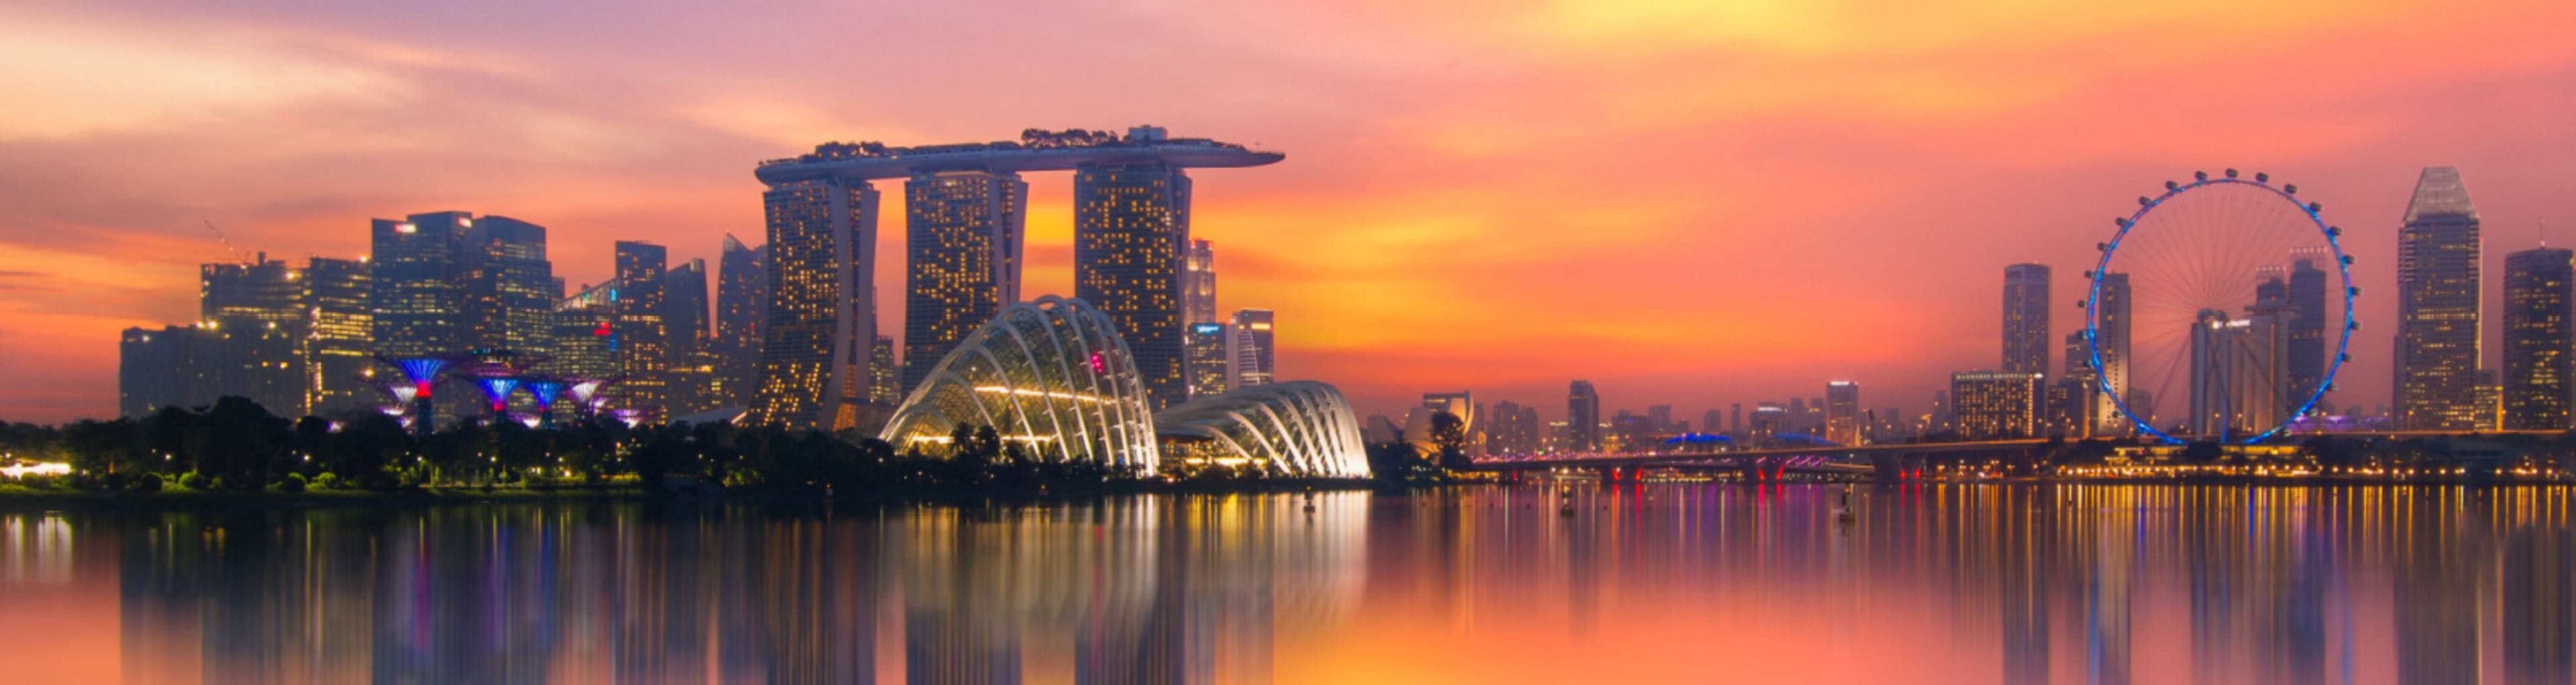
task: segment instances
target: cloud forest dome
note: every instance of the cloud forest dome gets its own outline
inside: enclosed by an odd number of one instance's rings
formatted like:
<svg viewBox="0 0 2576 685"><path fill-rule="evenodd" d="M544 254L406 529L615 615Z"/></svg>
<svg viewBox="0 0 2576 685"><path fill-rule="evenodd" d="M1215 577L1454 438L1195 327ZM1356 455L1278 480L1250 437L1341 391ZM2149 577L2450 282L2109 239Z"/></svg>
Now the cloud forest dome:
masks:
<svg viewBox="0 0 2576 685"><path fill-rule="evenodd" d="M1168 409L1154 418L1161 434L1206 439L1212 460L1238 459L1261 464L1273 472L1294 475L1345 477L1363 477L1369 474L1359 423L1343 395L1332 385L1314 381L1291 381L1248 388L1191 401Z"/></svg>
<svg viewBox="0 0 2576 685"><path fill-rule="evenodd" d="M881 437L899 449L940 456L957 425L994 428L1006 445L1017 444L1037 458L1089 460L1153 473L1158 460L1149 406L1130 353L1107 316L1081 300L1047 296L1006 308L947 353L895 413Z"/></svg>

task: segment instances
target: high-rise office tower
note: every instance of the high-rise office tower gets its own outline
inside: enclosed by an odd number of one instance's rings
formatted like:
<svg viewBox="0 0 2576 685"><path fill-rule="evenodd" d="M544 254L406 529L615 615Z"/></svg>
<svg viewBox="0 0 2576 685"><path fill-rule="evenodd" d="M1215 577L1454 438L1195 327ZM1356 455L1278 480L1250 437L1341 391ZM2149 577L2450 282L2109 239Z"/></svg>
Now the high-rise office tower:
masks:
<svg viewBox="0 0 2576 685"><path fill-rule="evenodd" d="M2322 245L2292 251L2284 295L2290 316L2286 322L2289 337L2285 373L2289 386L2290 409L2295 410L2316 392L2323 381L2329 361L2327 357L2329 320L2340 319L2330 307L2337 303L2329 299L2329 273L2320 267L2329 263L2333 256Z"/></svg>
<svg viewBox="0 0 2576 685"><path fill-rule="evenodd" d="M915 388L958 341L993 319L1000 309L1019 300L1028 185L1015 173L977 170L917 171L905 184L907 224L903 389Z"/></svg>
<svg viewBox="0 0 2576 685"><path fill-rule="evenodd" d="M1721 409L1711 408L1703 412L1699 432L1712 434L1720 433L1726 430L1725 415Z"/></svg>
<svg viewBox="0 0 2576 685"><path fill-rule="evenodd" d="M454 259L460 213L422 214L401 221L380 219L371 221L372 240L370 294L372 339L377 353L395 358L460 352L463 348L459 319L464 307Z"/></svg>
<svg viewBox="0 0 2576 685"><path fill-rule="evenodd" d="M2065 337L2065 355L2062 362L2063 372L2056 386L2063 395L2063 402L2056 412L2057 421L2067 437L2077 439L2088 438L2100 433L2100 421L2108 396L2100 390L2100 376L2093 366L2092 355L2083 331L2075 331Z"/></svg>
<svg viewBox="0 0 2576 685"><path fill-rule="evenodd" d="M2002 371L2009 373L2046 373L2052 337L2050 333L2050 268L2042 264L2017 264L2008 266L2005 273L2002 300Z"/></svg>
<svg viewBox="0 0 2576 685"><path fill-rule="evenodd" d="M2480 220L2456 169L2448 166L2423 169L2398 234L2399 323L2395 351L2395 420L2405 428L2421 430L2470 430L2475 424L2475 375L2480 361Z"/></svg>
<svg viewBox="0 0 2576 685"><path fill-rule="evenodd" d="M708 279L704 259L693 259L669 269L662 280L662 317L668 348L667 394L673 414L692 414L712 410L722 406L715 394L717 387L717 358L706 345L709 323Z"/></svg>
<svg viewBox="0 0 2576 685"><path fill-rule="evenodd" d="M870 346L876 338L872 288L877 192L867 182L825 178L773 183L764 194L770 268L770 303L764 323L759 382L747 420L754 423L832 430L856 427L859 422L858 405L865 400L872 376Z"/></svg>
<svg viewBox="0 0 2576 685"><path fill-rule="evenodd" d="M2093 404L2091 435L2124 435L2128 430L2126 417L2109 397L2126 397L2130 387L2132 363L2132 325L2130 277L2127 273L2104 273L2093 309L2095 334L2100 338L2089 344L2086 355L2092 354L2092 347L2098 346L2100 387L2107 387L2108 395Z"/></svg>
<svg viewBox="0 0 2576 685"><path fill-rule="evenodd" d="M2503 326L2502 427L2519 430L2563 430L2570 427L2571 374L2576 374L2569 355L2576 350L2576 311L2571 311L2571 283L2576 283L2576 251L2543 247L2508 254L2506 259L2503 292Z"/></svg>
<svg viewBox="0 0 2576 685"><path fill-rule="evenodd" d="M668 416L673 405L670 384L673 350L667 317L667 250L660 245L620 240L615 243L615 276L622 285L615 299L617 349L623 378L614 388L617 406L636 411L647 421L658 421Z"/></svg>
<svg viewBox="0 0 2576 685"><path fill-rule="evenodd" d="M1179 168L1159 161L1083 164L1075 173L1075 294L1108 316L1128 345L1152 407L1158 410L1186 397L1181 338L1185 332L1181 277L1183 253L1189 239L1190 178Z"/></svg>
<svg viewBox="0 0 2576 685"><path fill-rule="evenodd" d="M1730 404L1730 413L1728 425L1728 431L1739 432L1745 430L1743 404L1738 402Z"/></svg>
<svg viewBox="0 0 2576 685"><path fill-rule="evenodd" d="M222 395L238 395L249 399L277 415L293 417L306 414L305 387L309 373L301 347L306 329L300 274L285 262L268 260L264 253L248 264L206 264L201 267L201 326L213 332L213 345L200 347L199 352L214 351L205 361L217 367L214 388Z"/></svg>
<svg viewBox="0 0 2576 685"><path fill-rule="evenodd" d="M1952 374L1951 388L1946 397L1952 421L1960 438L1968 441L2029 438L2035 436L2039 425L2039 401L2042 396L2043 373L1961 372Z"/></svg>
<svg viewBox="0 0 2576 685"><path fill-rule="evenodd" d="M201 325L182 325L155 329L136 327L122 330L119 349L119 412L124 418L141 419L168 407L190 408L208 405L225 393L221 390L227 380L226 355L217 349L223 344L218 330Z"/></svg>
<svg viewBox="0 0 2576 685"><path fill-rule="evenodd" d="M2194 435L2238 440L2278 424L2286 411L2287 377L2280 373L2287 351L2286 305L2280 299L2262 299L2242 318L2232 318L2223 311L2203 310L2193 325L2190 340L2189 415L2185 417L2185 430Z"/></svg>
<svg viewBox="0 0 2576 685"><path fill-rule="evenodd" d="M452 220L460 226L456 246L456 265L461 308L459 319L462 348L506 349L531 354L550 354L552 315L560 295L547 255L546 228L503 216L473 217L459 211Z"/></svg>
<svg viewBox="0 0 2576 685"><path fill-rule="evenodd" d="M309 413L325 415L360 409L376 398L360 378L376 370L378 364L373 360L372 323L369 300L371 266L366 261L311 257L300 279L304 320L302 345L305 368L305 404Z"/></svg>
<svg viewBox="0 0 2576 685"><path fill-rule="evenodd" d="M1566 449L1576 452L1590 452L1599 450L1601 445L1600 423L1600 399L1593 385L1589 381L1575 380L1570 383L1567 420L1568 438Z"/></svg>
<svg viewBox="0 0 2576 685"><path fill-rule="evenodd" d="M720 255L717 291L717 311L710 349L716 354L717 380L723 406L748 406L758 376L762 321L768 307L769 292L767 248L748 248L729 233L724 238Z"/></svg>
<svg viewBox="0 0 2576 685"><path fill-rule="evenodd" d="M557 375L580 379L604 379L621 374L622 360L616 325L615 293L621 285L620 281L613 279L597 286L587 285L557 303L553 328L554 353L545 368Z"/></svg>
<svg viewBox="0 0 2576 685"><path fill-rule="evenodd" d="M880 335L871 345L871 380L868 401L875 404L894 405L903 401L903 390L899 383L899 369L895 363L895 343L891 337Z"/></svg>
<svg viewBox="0 0 2576 685"><path fill-rule="evenodd" d="M1790 412L1787 408L1776 402L1758 402L1749 420L1748 437L1758 441L1789 431Z"/></svg>
<svg viewBox="0 0 2576 685"><path fill-rule="evenodd" d="M1792 397L1787 408L1781 429L1786 432L1807 432L1806 421L1810 408L1804 398Z"/></svg>
<svg viewBox="0 0 2576 685"><path fill-rule="evenodd" d="M1232 390L1270 384L1275 381L1275 341L1273 327L1273 313L1269 310L1246 309L1237 311L1232 315L1230 349L1228 353L1232 367L1233 381L1230 385Z"/></svg>
<svg viewBox="0 0 2576 685"><path fill-rule="evenodd" d="M1185 319L1188 324L1217 323L1216 274L1212 244L1206 240L1192 239L1184 257L1183 284Z"/></svg>
<svg viewBox="0 0 2576 685"><path fill-rule="evenodd" d="M1233 338L1231 325L1222 323L1195 323L1190 326L1185 342L1185 365L1189 379L1189 394L1192 399L1225 393L1229 388L1233 373L1229 357L1229 346Z"/></svg>
<svg viewBox="0 0 2576 685"><path fill-rule="evenodd" d="M1827 386L1825 402L1824 436L1827 440L1843 445L1856 445L1861 443L1863 429L1858 384L1850 381L1832 381Z"/></svg>

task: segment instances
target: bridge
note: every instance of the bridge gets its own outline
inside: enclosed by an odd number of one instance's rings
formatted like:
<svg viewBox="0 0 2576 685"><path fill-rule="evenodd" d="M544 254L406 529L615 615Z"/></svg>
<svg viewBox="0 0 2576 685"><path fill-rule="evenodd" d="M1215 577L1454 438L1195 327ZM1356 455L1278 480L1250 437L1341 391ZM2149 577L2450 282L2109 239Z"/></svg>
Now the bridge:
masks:
<svg viewBox="0 0 2576 685"><path fill-rule="evenodd" d="M1562 468L1594 469L1609 481L1634 482L1647 467L1742 472L1747 480L1777 481L1790 472L1876 477L1885 480L1919 480L1929 455L1951 453L2032 451L2051 443L2046 439L2014 439L1966 442L1876 444L1851 446L1824 444L1717 451L1652 452L1598 452L1490 455L1473 459L1472 470L1499 473L1511 478L1532 471Z"/></svg>

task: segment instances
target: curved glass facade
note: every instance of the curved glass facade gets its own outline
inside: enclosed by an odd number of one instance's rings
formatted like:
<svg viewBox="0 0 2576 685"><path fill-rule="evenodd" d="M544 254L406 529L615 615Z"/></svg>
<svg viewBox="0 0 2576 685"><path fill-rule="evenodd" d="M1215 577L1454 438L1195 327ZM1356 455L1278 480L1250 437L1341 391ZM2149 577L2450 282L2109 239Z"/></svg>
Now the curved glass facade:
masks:
<svg viewBox="0 0 2576 685"><path fill-rule="evenodd" d="M1312 381L1293 381L1252 387L1187 402L1156 415L1154 422L1163 436L1200 443L1202 456L1217 461L1239 460L1257 464L1276 474L1302 476L1364 477L1369 475L1360 426L1343 395L1330 384Z"/></svg>
<svg viewBox="0 0 2576 685"><path fill-rule="evenodd" d="M1088 460L1136 468L1141 474L1153 474L1158 461L1149 406L1131 355L1109 318L1081 300L1048 296L1008 307L949 351L896 411L881 437L900 450L939 455L957 426L993 427L1007 444L1018 443L1039 458Z"/></svg>

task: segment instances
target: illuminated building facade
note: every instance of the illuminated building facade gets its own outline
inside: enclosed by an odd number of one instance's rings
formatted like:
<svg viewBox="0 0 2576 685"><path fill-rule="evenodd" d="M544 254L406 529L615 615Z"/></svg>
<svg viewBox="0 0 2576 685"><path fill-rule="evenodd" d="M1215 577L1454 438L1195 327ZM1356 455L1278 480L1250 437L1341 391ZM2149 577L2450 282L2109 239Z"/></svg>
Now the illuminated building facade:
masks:
<svg viewBox="0 0 2576 685"><path fill-rule="evenodd" d="M1344 397L1331 385L1310 381L1292 381L1199 398L1158 413L1152 422L1172 453L1162 454L1169 459L1230 465L1250 465L1274 475L1358 478L1369 474L1360 424Z"/></svg>
<svg viewBox="0 0 2576 685"><path fill-rule="evenodd" d="M2519 430L2563 430L2570 427L2570 400L2571 352L2576 352L2576 320L2571 320L2571 284L2576 284L2576 251L2543 247L2512 253L2506 257L2503 292L2503 328L2502 427Z"/></svg>
<svg viewBox="0 0 2576 685"><path fill-rule="evenodd" d="M1039 459L1088 460L1153 474L1159 462L1150 407L1138 371L1111 318L1078 299L1069 300L1048 296L1008 307L950 351L895 412L881 436L899 450L941 456L957 426L993 427L1007 443L1018 443Z"/></svg>
<svg viewBox="0 0 2576 685"><path fill-rule="evenodd" d="M957 341L990 319L1003 306L1018 301L1028 185L1015 173L974 170L919 171L905 183L907 226L903 388L913 387Z"/></svg>
<svg viewBox="0 0 2576 685"><path fill-rule="evenodd" d="M2124 397L2129 393L2132 363L2132 292L2128 273L2104 273L2101 279L2093 314L2095 318L2094 334L2099 336L2099 387L2106 388L2107 395L2093 405L2091 435L2125 435L2129 429L2127 418L2108 397ZM2092 356L2089 345L2084 356Z"/></svg>
<svg viewBox="0 0 2576 685"><path fill-rule="evenodd" d="M1181 273L1189 232L1189 168L1258 166L1279 162L1284 156L1207 139L1171 137L1160 127L1138 126L1125 132L1027 130L1015 141L901 147L872 142L822 144L806 155L762 162L753 173L770 189L764 196L772 238L774 321L804 321L806 330L767 333L776 345L764 344L760 393L751 412L752 421L790 423L781 416L828 417L836 412L843 385L833 382L840 368L859 372L866 360L839 361L833 350L861 350L859 343L875 337L866 263L832 268L790 264L789 250L775 235L828 236L835 228L866 233L843 252L871 262L876 200L870 179L935 178L961 171L997 182L982 198L1007 197L1020 207L987 215L1008 220L983 223L995 227L1021 225L1025 194L1016 174L1029 171L1075 171L1075 291L1116 320L1137 353L1147 386L1159 405L1179 401L1187 391L1183 374ZM996 291L1017 290L1018 254L1016 229L1012 230L1007 263L990 264ZM814 289L823 279L807 276L800 285L786 282L790 273L829 274L850 285L828 295L805 292L791 308L789 288ZM907 352L910 358L937 358L939 353ZM906 347L931 337L907 335ZM956 196L973 200L972 188L962 188Z"/></svg>
<svg viewBox="0 0 2576 685"><path fill-rule="evenodd" d="M1234 312L1232 316L1230 350L1228 354L1232 368L1232 387L1238 389L1272 383L1275 379L1274 315L1270 310L1246 309Z"/></svg>
<svg viewBox="0 0 2576 685"><path fill-rule="evenodd" d="M623 282L613 280L596 286L588 286L557 303L553 326L554 351L547 367L561 376L579 378L608 378L618 375L622 370L614 306L616 292Z"/></svg>
<svg viewBox="0 0 2576 685"><path fill-rule="evenodd" d="M729 233L723 240L719 261L716 314L710 348L715 354L721 406L748 406L758 376L762 321L768 308L769 290L767 248L748 248Z"/></svg>
<svg viewBox="0 0 2576 685"><path fill-rule="evenodd" d="M662 319L668 348L667 361L666 396L671 415L692 414L713 410L721 406L716 391L716 358L707 345L709 316L708 279L703 259L692 259L670 269L663 279L661 294L663 298Z"/></svg>
<svg viewBox="0 0 2576 685"><path fill-rule="evenodd" d="M1218 322L1216 295L1217 278L1211 241L1192 238L1185 253L1183 274L1184 312L1185 322L1192 325Z"/></svg>
<svg viewBox="0 0 2576 685"><path fill-rule="evenodd" d="M374 370L371 312L368 299L371 283L369 264L365 261L311 257L300 279L305 317L302 342L305 379L305 405L309 413L326 414L359 409L371 403L373 392L362 379Z"/></svg>
<svg viewBox="0 0 2576 685"><path fill-rule="evenodd" d="M2044 373L1980 372L1952 373L1949 401L1952 418L1959 437L1969 441L2028 438L2034 436L2040 421L2039 402L2042 396Z"/></svg>
<svg viewBox="0 0 2576 685"><path fill-rule="evenodd" d="M1860 389L1857 383L1848 381L1835 381L1829 383L1826 390L1825 405L1824 438L1839 445L1857 445L1863 442L1863 425L1860 406Z"/></svg>
<svg viewBox="0 0 2576 685"><path fill-rule="evenodd" d="M2285 321L2288 339L2284 372L2289 386L2288 394L2292 402L2303 403L2317 391L2328 369L2329 330L2340 336L2341 330L2330 330L2330 322L2340 323L2339 312L2329 308L2340 304L2339 299L2329 297L2329 273L2319 267L2333 259L2325 246L2310 246L2293 251L2282 296L2290 315Z"/></svg>
<svg viewBox="0 0 2576 685"><path fill-rule="evenodd" d="M876 338L872 285L878 192L866 182L823 178L774 182L764 196L770 266L770 304L764 324L759 381L746 421L754 423L831 430L855 427L872 377L870 346Z"/></svg>
<svg viewBox="0 0 2576 685"><path fill-rule="evenodd" d="M1228 352L1232 336L1232 327L1222 323L1194 323L1189 325L1184 344L1186 356L1185 367L1189 380L1189 396L1194 399L1225 393L1229 390L1232 373Z"/></svg>
<svg viewBox="0 0 2576 685"><path fill-rule="evenodd" d="M200 349L218 353L205 361L218 366L218 393L245 397L280 416L303 416L306 412L306 390L309 371L303 351L307 317L303 305L301 274L285 262L269 260L262 253L249 263L222 263L201 265L201 326L213 334L218 344Z"/></svg>
<svg viewBox="0 0 2576 685"><path fill-rule="evenodd" d="M870 386L867 402L875 404L893 405L903 400L895 356L895 344L892 338L880 335L871 345Z"/></svg>
<svg viewBox="0 0 2576 685"><path fill-rule="evenodd" d="M463 213L446 213L458 227L455 263L460 301L460 347L506 349L535 354L550 352L552 307L560 296L547 255L546 230L541 226L501 216L472 217Z"/></svg>
<svg viewBox="0 0 2576 685"><path fill-rule="evenodd" d="M631 241L615 242L615 276L623 286L612 299L622 381L614 391L612 403L622 408L635 410L644 421L655 422L668 415L671 405L670 370L673 365L673 347L667 320L667 250L661 245Z"/></svg>
<svg viewBox="0 0 2576 685"><path fill-rule="evenodd" d="M1749 418L1748 435L1757 440L1766 439L1785 432L1789 432L1791 415L1788 409L1777 402L1757 402Z"/></svg>
<svg viewBox="0 0 2576 685"><path fill-rule="evenodd" d="M1077 168L1074 181L1075 221L1075 296L1094 305L1113 320L1134 356L1152 405L1160 409L1187 396L1183 365L1182 253L1189 240L1190 178L1179 168L1158 161L1096 163Z"/></svg>
<svg viewBox="0 0 2576 685"><path fill-rule="evenodd" d="M2475 375L2480 363L2480 220L2456 168L2432 166L2422 171L2398 235L2398 327L2395 358L2396 392L2393 420L2404 428L2418 430L2467 430L2476 426Z"/></svg>
<svg viewBox="0 0 2576 685"><path fill-rule="evenodd" d="M464 309L462 290L457 283L454 245L462 222L471 223L462 213L418 214L404 220L374 219L371 223L372 238L370 296L372 337L376 353L396 357L443 353L463 347L458 318Z"/></svg>
<svg viewBox="0 0 2576 685"><path fill-rule="evenodd" d="M2046 373L2053 338L2050 326L2050 268L2043 264L2014 264L2006 268L2002 299L2002 362L2004 371L2015 373Z"/></svg>
<svg viewBox="0 0 2576 685"><path fill-rule="evenodd" d="M1577 452L1590 452L1599 450L1601 446L1600 423L1600 398L1592 383L1585 380L1573 380L1569 386L1566 450Z"/></svg>

